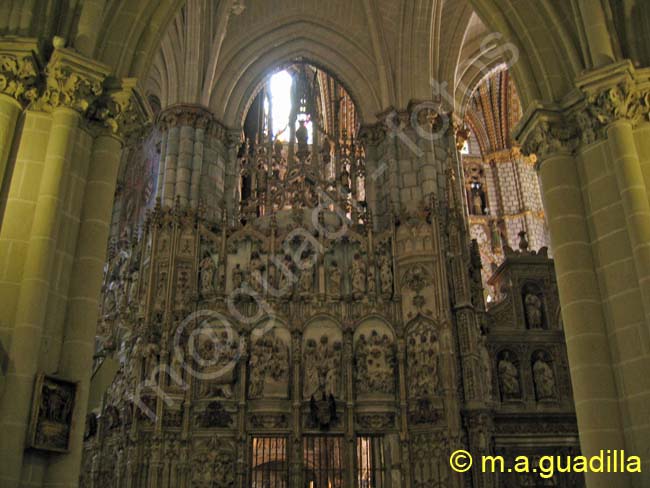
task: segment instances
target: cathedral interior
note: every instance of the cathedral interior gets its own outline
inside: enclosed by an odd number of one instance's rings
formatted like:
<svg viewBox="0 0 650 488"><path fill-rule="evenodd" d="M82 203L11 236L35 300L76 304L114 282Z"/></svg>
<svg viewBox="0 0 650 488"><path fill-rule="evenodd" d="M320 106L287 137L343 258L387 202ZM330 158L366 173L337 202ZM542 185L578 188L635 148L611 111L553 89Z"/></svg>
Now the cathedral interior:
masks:
<svg viewBox="0 0 650 488"><path fill-rule="evenodd" d="M329 0L0 0L0 488L399 488L650 487L650 2L643 0ZM523 455L535 466L545 457L590 457L606 451L639 457L638 470L481 470L481 459L498 456L510 467ZM468 453L470 466L453 466L455 452Z"/></svg>

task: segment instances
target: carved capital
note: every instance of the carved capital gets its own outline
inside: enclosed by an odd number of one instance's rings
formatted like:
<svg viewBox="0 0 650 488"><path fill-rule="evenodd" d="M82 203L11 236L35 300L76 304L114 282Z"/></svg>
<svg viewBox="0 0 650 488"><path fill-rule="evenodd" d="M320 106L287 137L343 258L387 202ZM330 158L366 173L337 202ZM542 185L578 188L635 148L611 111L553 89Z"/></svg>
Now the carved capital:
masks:
<svg viewBox="0 0 650 488"><path fill-rule="evenodd" d="M203 129L207 129L211 124L213 120L212 114L203 107L195 105L174 105L161 112L158 118L158 123L162 131L177 127L186 126Z"/></svg>
<svg viewBox="0 0 650 488"><path fill-rule="evenodd" d="M381 123L377 123L372 125L365 125L360 128L359 135L359 139L367 146L376 146L385 140L386 136L386 126Z"/></svg>
<svg viewBox="0 0 650 488"><path fill-rule="evenodd" d="M611 86L594 91L587 87L583 89L585 96L585 102L579 109L575 111L571 118L580 131L580 139L583 145L587 145L606 137L606 129L612 123L618 121L628 121L634 126L644 120L648 120L650 113L650 87L641 88L629 77Z"/></svg>
<svg viewBox="0 0 650 488"><path fill-rule="evenodd" d="M63 48L56 48L45 69L46 78L45 83L45 88L41 97L33 103L32 108L48 112L60 107L66 107L75 110L84 115L97 100L103 92L103 84L109 72L109 67L90 60L71 50Z"/></svg>
<svg viewBox="0 0 650 488"><path fill-rule="evenodd" d="M40 72L40 67L37 55L37 46L34 40L17 41L3 41L3 47L0 51L0 92L13 98L22 105L26 105L38 98L42 79Z"/></svg>
<svg viewBox="0 0 650 488"><path fill-rule="evenodd" d="M563 120L541 119L535 125L524 140L521 151L524 155L528 156L535 154L538 158L542 159L551 154L565 152L571 152L576 148L578 133L576 128L566 124Z"/></svg>
<svg viewBox="0 0 650 488"><path fill-rule="evenodd" d="M89 111L89 117L109 129L112 133L121 137L126 137L138 133L152 118L152 112L136 87L135 79L128 78L115 83L108 84L101 96L96 99Z"/></svg>

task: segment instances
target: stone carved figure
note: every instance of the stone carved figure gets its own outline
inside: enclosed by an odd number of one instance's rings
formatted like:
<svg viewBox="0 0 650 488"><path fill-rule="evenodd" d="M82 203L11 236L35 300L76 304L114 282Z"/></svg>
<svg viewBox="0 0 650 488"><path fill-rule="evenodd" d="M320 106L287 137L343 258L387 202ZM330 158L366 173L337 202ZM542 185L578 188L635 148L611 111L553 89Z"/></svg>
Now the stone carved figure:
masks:
<svg viewBox="0 0 650 488"><path fill-rule="evenodd" d="M341 294L341 272L336 261L332 261L330 267L329 272L327 276L327 290L329 295L333 297L339 297Z"/></svg>
<svg viewBox="0 0 650 488"><path fill-rule="evenodd" d="M199 398L212 398L216 397L230 399L233 395L233 386L236 380L236 369L240 355L239 341L237 337L233 337L227 330L217 330L213 329L208 332L199 336L197 349L201 374L197 379L199 384L197 390Z"/></svg>
<svg viewBox="0 0 650 488"><path fill-rule="evenodd" d="M352 264L351 275L352 293L355 298L361 298L366 292L366 280L367 270L365 262L359 253L355 253Z"/></svg>
<svg viewBox="0 0 650 488"><path fill-rule="evenodd" d="M205 297L213 294L215 290L214 287L214 279L216 271L216 266L214 260L210 254L206 254L200 264L200 289L201 295Z"/></svg>
<svg viewBox="0 0 650 488"><path fill-rule="evenodd" d="M478 344L479 355L482 373L483 373L483 378L485 382L485 390L488 400L492 398L492 371L491 360L489 352L487 346L487 338L485 334L481 334L479 337Z"/></svg>
<svg viewBox="0 0 650 488"><path fill-rule="evenodd" d="M251 273L250 279L251 283L250 283L253 290L258 293L262 293L264 288L264 280L263 275L264 269L264 265L260 256L258 252L254 252L251 254L250 267Z"/></svg>
<svg viewBox="0 0 650 488"><path fill-rule="evenodd" d="M155 308L159 309L163 308L166 300L166 296L167 272L161 272L157 283L155 299Z"/></svg>
<svg viewBox="0 0 650 488"><path fill-rule="evenodd" d="M237 290L241 288L244 282L244 271L238 262L232 270L232 278L233 290Z"/></svg>
<svg viewBox="0 0 650 488"><path fill-rule="evenodd" d="M169 381L170 386L181 386L183 379L183 375L184 355L182 347L178 344L175 344L172 356L170 360L170 377Z"/></svg>
<svg viewBox="0 0 650 488"><path fill-rule="evenodd" d="M407 345L407 357L409 397L413 399L433 396L437 394L439 383L439 359L440 347L438 339L434 331L423 328L410 334Z"/></svg>
<svg viewBox="0 0 650 488"><path fill-rule="evenodd" d="M308 339L305 345L304 360L305 374L303 388L303 398L308 399L313 397L320 399L323 393L327 396L332 395L336 397L340 395L341 354L342 350L342 345L340 341L330 342L328 335L322 335L318 343L315 339Z"/></svg>
<svg viewBox="0 0 650 488"><path fill-rule="evenodd" d="M480 191L474 191L472 195L472 201L474 213L476 215L483 215L484 211L483 206L483 201L479 192Z"/></svg>
<svg viewBox="0 0 650 488"><path fill-rule="evenodd" d="M509 351L504 351L498 363L498 372L502 398L504 400L517 399L521 397L521 390L519 372L514 359Z"/></svg>
<svg viewBox="0 0 650 488"><path fill-rule="evenodd" d="M376 274L376 270L374 262L370 262L367 271L367 289L368 293L372 295L376 294L377 289Z"/></svg>
<svg viewBox="0 0 650 488"><path fill-rule="evenodd" d="M131 274L129 281L128 298L128 303L130 307L136 307L138 303L138 290L139 272L136 268Z"/></svg>
<svg viewBox="0 0 650 488"><path fill-rule="evenodd" d="M356 389L358 394L393 394L395 390L395 378L394 374L395 356L393 340L386 334L381 335L374 329L368 338L362 333L357 341L355 350L356 370Z"/></svg>
<svg viewBox="0 0 650 488"><path fill-rule="evenodd" d="M155 385L157 380L155 376L156 370L158 363L159 348L157 344L151 343L145 345L143 349L144 377L145 383L149 386Z"/></svg>
<svg viewBox="0 0 650 488"><path fill-rule="evenodd" d="M145 356L144 351L144 341L142 337L138 337L133 345L131 349L130 356L129 374L130 380L134 383L138 381L142 372L144 361Z"/></svg>
<svg viewBox="0 0 650 488"><path fill-rule="evenodd" d="M249 392L249 398L254 399L265 397L286 397L288 393L289 363L289 355L287 346L284 341L272 333L268 333L254 340L251 350L249 362L250 373Z"/></svg>
<svg viewBox="0 0 650 488"><path fill-rule="evenodd" d="M527 293L524 300L526 316L527 321L529 328L534 329L539 329L543 327L542 320L542 303L539 297L532 293Z"/></svg>
<svg viewBox="0 0 650 488"><path fill-rule="evenodd" d="M281 296L291 296L293 292L293 287L295 276L295 265L292 261L290 256L285 255L282 265L277 269L278 279L278 291Z"/></svg>
<svg viewBox="0 0 650 488"><path fill-rule="evenodd" d="M306 296L312 293L313 289L314 275L314 270L315 268L313 258L307 254L303 254L301 261L301 266L299 278L299 287L301 295Z"/></svg>
<svg viewBox="0 0 650 488"><path fill-rule="evenodd" d="M535 354L532 368L536 397L538 401L545 400L551 400L556 398L556 386L554 374L552 369L545 357L544 353L540 351Z"/></svg>

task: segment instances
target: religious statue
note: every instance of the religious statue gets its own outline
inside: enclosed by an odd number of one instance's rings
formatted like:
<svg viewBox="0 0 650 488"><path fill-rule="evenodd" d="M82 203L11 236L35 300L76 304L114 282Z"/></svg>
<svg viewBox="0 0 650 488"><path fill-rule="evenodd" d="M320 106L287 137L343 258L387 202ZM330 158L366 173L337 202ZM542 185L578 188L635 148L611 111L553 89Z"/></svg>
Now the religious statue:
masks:
<svg viewBox="0 0 650 488"><path fill-rule="evenodd" d="M352 293L355 298L361 298L366 292L366 277L367 271L366 266L362 258L359 253L356 253L353 260L351 273L352 281Z"/></svg>
<svg viewBox="0 0 650 488"><path fill-rule="evenodd" d="M228 399L233 397L233 385L236 380L236 369L240 355L239 342L226 330L218 330L212 329L210 332L198 338L198 352L200 359L199 363L201 370L197 392L199 398L211 398L218 397Z"/></svg>
<svg viewBox="0 0 650 488"><path fill-rule="evenodd" d="M328 137L326 135L323 140L320 153L321 153L321 158L322 164L326 166L331 162L331 155L332 145Z"/></svg>
<svg viewBox="0 0 650 488"><path fill-rule="evenodd" d="M291 296L293 292L293 287L295 276L295 265L292 261L290 256L286 255L285 254L283 264L277 270L278 276L278 291L281 296Z"/></svg>
<svg viewBox="0 0 650 488"><path fill-rule="evenodd" d="M181 386L183 382L183 373L184 357L183 348L179 344L175 344L171 360L170 371L170 385Z"/></svg>
<svg viewBox="0 0 650 488"><path fill-rule="evenodd" d="M303 253L301 261L301 266L299 279L299 283L300 295L307 296L312 293L314 277L314 261L307 253Z"/></svg>
<svg viewBox="0 0 650 488"><path fill-rule="evenodd" d="M136 268L131 274L129 282L128 297L128 305L131 307L136 307L138 303L138 290L139 272Z"/></svg>
<svg viewBox="0 0 650 488"><path fill-rule="evenodd" d="M160 309L164 307L166 296L166 285L167 277L166 273L161 273L158 280L157 284L155 300L155 308Z"/></svg>
<svg viewBox="0 0 650 488"><path fill-rule="evenodd" d="M208 253L203 259L200 264L200 287L201 295L205 297L214 294L214 279L216 268L214 261L211 255Z"/></svg>
<svg viewBox="0 0 650 488"><path fill-rule="evenodd" d="M260 198L267 190L267 171L262 162L259 162L257 168L256 175L256 189L257 197Z"/></svg>
<svg viewBox="0 0 650 488"><path fill-rule="evenodd" d="M498 372L501 388L501 393L504 400L520 398L521 394L518 369L511 358L509 351L505 351L498 363Z"/></svg>
<svg viewBox="0 0 650 488"><path fill-rule="evenodd" d="M117 309L114 290L109 286L104 292L103 312L104 316L110 317L113 316Z"/></svg>
<svg viewBox="0 0 650 488"><path fill-rule="evenodd" d="M542 303L539 297L532 293L527 293L524 300L525 304L526 317L528 324L529 328L534 329L538 329L542 328Z"/></svg>
<svg viewBox="0 0 650 488"><path fill-rule="evenodd" d="M244 282L244 272L241 268L240 264L238 262L232 270L232 278L233 290L237 290L241 288Z"/></svg>
<svg viewBox="0 0 650 488"><path fill-rule="evenodd" d="M392 266L390 258L388 254L385 253L380 255L379 261L381 293L386 296L391 296L393 291L393 285Z"/></svg>
<svg viewBox="0 0 650 488"><path fill-rule="evenodd" d="M145 357L144 352L144 342L142 337L138 337L135 342L131 349L130 356L130 365L129 374L131 381L135 383L140 379L140 375L142 372Z"/></svg>
<svg viewBox="0 0 650 488"><path fill-rule="evenodd" d="M145 383L149 386L156 384L156 379L155 375L158 362L159 346L153 343L148 343L144 348L142 353L144 362L144 377Z"/></svg>
<svg viewBox="0 0 650 488"><path fill-rule="evenodd" d="M376 294L377 285L376 284L376 270L375 266L372 261L367 268L367 290L369 294L374 295Z"/></svg>
<svg viewBox="0 0 650 488"><path fill-rule="evenodd" d="M438 367L440 347L439 342L433 330L422 330L411 334L407 346L407 356L409 396L414 399L418 398L434 396L438 392L439 376Z"/></svg>
<svg viewBox="0 0 650 488"><path fill-rule="evenodd" d="M264 281L263 277L264 265L260 257L258 252L254 251L251 255L250 266L251 274L250 279L253 290L258 293L262 293L264 288Z"/></svg>
<svg viewBox="0 0 650 488"><path fill-rule="evenodd" d="M546 361L542 352L538 352L535 357L535 360L533 364L533 374L536 396L538 400L545 400L554 399L556 396L555 380L553 371L547 361Z"/></svg>
<svg viewBox="0 0 650 488"><path fill-rule="evenodd" d="M330 296L335 297L339 297L341 294L341 273L338 267L337 262L333 260L330 267L329 272L327 276L327 290Z"/></svg>
<svg viewBox="0 0 650 488"><path fill-rule="evenodd" d="M484 213L483 202L480 194L478 190L474 190L472 196L472 201L474 213L476 215L483 215Z"/></svg>
<svg viewBox="0 0 650 488"><path fill-rule="evenodd" d="M341 169L339 180L342 192L346 193L350 193L351 189L350 182L350 175L344 165Z"/></svg>
<svg viewBox="0 0 650 488"><path fill-rule="evenodd" d="M485 380L486 394L488 400L492 398L492 373L491 360L487 346L487 338L485 334L481 334L479 337L478 342L479 357L484 380Z"/></svg>
<svg viewBox="0 0 650 488"><path fill-rule="evenodd" d="M297 153L298 157L302 159L309 154L308 143L308 131L305 125L305 120L299 120L299 126L296 131L296 137L298 148Z"/></svg>
<svg viewBox="0 0 650 488"><path fill-rule="evenodd" d="M331 395L335 397L339 395L340 372L342 344L339 340L331 343L327 335L323 335L318 343L313 339L307 340L304 353L305 367L305 376L303 388L303 398L308 399L314 397L319 398L323 394L327 396Z"/></svg>

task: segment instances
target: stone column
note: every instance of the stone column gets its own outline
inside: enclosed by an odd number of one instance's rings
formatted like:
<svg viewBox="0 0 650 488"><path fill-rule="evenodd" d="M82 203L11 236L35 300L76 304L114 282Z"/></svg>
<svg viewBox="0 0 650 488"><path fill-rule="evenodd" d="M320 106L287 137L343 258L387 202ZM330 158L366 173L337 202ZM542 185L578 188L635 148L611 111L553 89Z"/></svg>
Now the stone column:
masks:
<svg viewBox="0 0 650 488"><path fill-rule="evenodd" d="M597 455L602 449L622 449L626 447L619 405L619 392L616 384L609 339L612 331L605 319L603 297L599 288L589 229L576 161L571 152L572 138L559 122L546 120L540 114L526 151L538 156L544 205L547 213L562 311L582 453L587 456ZM630 486L627 474L587 473L586 478L589 487L617 487Z"/></svg>
<svg viewBox="0 0 650 488"><path fill-rule="evenodd" d="M627 228L636 268L639 285L643 298L646 318L646 322L650 324L650 205L648 199L648 194L638 155L636 150L632 124L625 120L618 120L611 124L607 130L609 146L614 159L613 166L615 171L624 211L626 218Z"/></svg>
<svg viewBox="0 0 650 488"><path fill-rule="evenodd" d="M221 202L220 192L224 191L220 187L224 182L223 168L218 167L218 155L214 153L215 141L225 138L225 132L221 126L205 108L192 105L177 105L164 110L159 117L162 134L161 166L159 170L158 193L163 205L170 206L178 199L181 205L196 208L202 203L206 205L206 217L216 221L218 214L215 202Z"/></svg>
<svg viewBox="0 0 650 488"><path fill-rule="evenodd" d="M52 264L55 251L62 200L68 175L73 134L81 119L77 112L67 107L60 107L52 113L52 124L43 171L39 188L19 295L10 351L11 364L7 377L7 393L0 404L0 415L2 419L3 441L2 458L8 464L0 469L3 486L18 486L22 464L22 459L31 404L33 384L37 369L47 302L52 274Z"/></svg>
<svg viewBox="0 0 650 488"><path fill-rule="evenodd" d="M66 330L57 373L70 380L78 381L78 394L73 417L70 445L70 452L67 456L52 458L45 477L45 486L77 486L81 461L86 409L92 364L98 299L101 286L102 274L110 225L110 217L121 152L121 141L110 133L103 133L95 138L87 180L75 259L73 265L66 318Z"/></svg>
<svg viewBox="0 0 650 488"><path fill-rule="evenodd" d="M38 94L35 85L38 78L38 62L36 58L37 46L32 40L26 41L18 39L12 41L3 41L3 46L0 52L0 188L3 182L18 120L23 109L23 105L33 100Z"/></svg>

